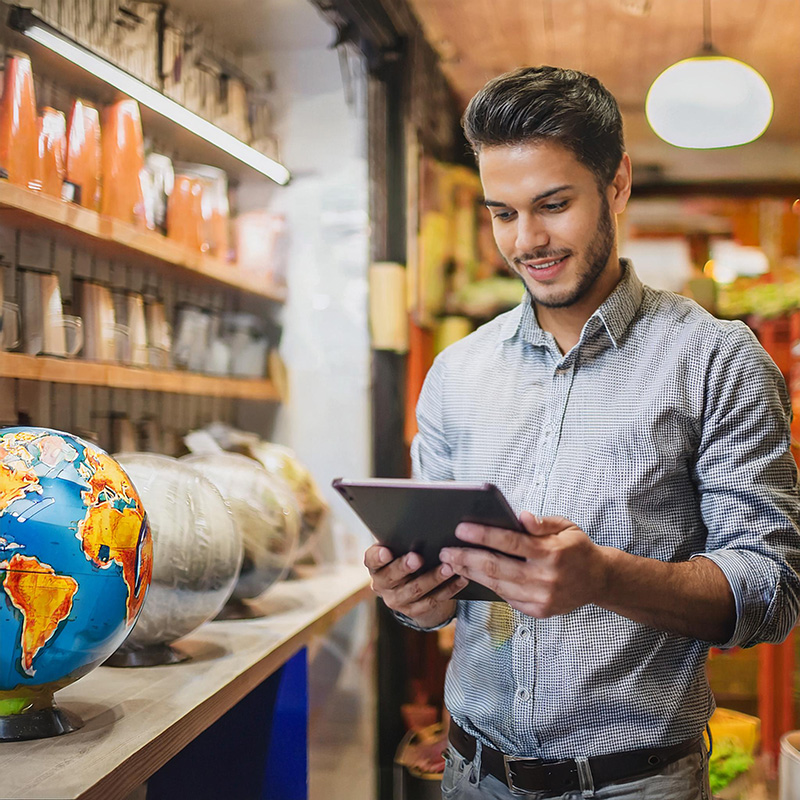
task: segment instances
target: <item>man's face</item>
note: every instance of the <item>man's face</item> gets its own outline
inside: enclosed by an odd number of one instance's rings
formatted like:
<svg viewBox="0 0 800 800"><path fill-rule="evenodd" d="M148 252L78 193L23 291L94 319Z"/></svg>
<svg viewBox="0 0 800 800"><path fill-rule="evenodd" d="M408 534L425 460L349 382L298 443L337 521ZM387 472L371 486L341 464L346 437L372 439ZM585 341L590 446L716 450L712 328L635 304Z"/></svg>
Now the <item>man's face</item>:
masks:
<svg viewBox="0 0 800 800"><path fill-rule="evenodd" d="M597 283L611 262L616 262L615 228L609 203L609 192L600 192L594 174L577 160L572 152L557 143L545 141L508 146L487 147L479 152L479 165L486 203L491 213L494 235L498 248L512 270L520 276L533 300L539 305L551 308L563 308L591 298L594 292L608 293Z"/></svg>

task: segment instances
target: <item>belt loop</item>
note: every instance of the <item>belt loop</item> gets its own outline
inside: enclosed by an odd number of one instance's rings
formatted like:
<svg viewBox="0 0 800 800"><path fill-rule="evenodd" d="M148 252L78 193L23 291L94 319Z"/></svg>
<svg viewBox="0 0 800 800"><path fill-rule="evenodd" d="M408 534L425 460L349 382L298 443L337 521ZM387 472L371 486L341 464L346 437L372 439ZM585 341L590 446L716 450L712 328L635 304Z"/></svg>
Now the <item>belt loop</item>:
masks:
<svg viewBox="0 0 800 800"><path fill-rule="evenodd" d="M471 765L472 771L468 781L474 785L478 784L483 776L481 770L482 742L476 738L475 742L476 748L474 757Z"/></svg>
<svg viewBox="0 0 800 800"><path fill-rule="evenodd" d="M577 757L575 761L578 773L579 787L582 792L584 798L591 798L595 796L595 789L589 759L584 757Z"/></svg>

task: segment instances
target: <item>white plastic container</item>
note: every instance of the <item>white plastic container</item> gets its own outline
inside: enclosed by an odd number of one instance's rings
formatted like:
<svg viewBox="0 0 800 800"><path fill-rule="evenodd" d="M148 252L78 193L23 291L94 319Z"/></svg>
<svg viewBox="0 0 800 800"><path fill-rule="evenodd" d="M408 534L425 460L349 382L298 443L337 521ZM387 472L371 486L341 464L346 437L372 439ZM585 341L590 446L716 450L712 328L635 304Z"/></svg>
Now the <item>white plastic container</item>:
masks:
<svg viewBox="0 0 800 800"><path fill-rule="evenodd" d="M792 731L782 736L780 744L779 771L779 800L800 800L800 731Z"/></svg>

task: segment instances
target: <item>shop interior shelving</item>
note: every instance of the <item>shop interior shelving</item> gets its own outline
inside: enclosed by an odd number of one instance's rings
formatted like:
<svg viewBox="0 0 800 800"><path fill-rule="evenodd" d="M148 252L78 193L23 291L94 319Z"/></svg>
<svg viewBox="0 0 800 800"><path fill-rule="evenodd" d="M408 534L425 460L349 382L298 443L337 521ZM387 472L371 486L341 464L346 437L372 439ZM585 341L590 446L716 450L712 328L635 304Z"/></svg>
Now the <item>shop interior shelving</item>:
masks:
<svg viewBox="0 0 800 800"><path fill-rule="evenodd" d="M40 800L53 797L86 800L122 800L211 725L341 617L370 596L369 577L363 566L344 565L319 569L302 579L280 582L254 603L266 616L249 620L213 621L178 642L178 646L191 660L172 665L142 668L101 667L56 694L59 706L80 716L86 725L77 731L51 739L0 743L0 797L21 800ZM235 770L251 768L255 765L220 763L219 769Z"/></svg>
<svg viewBox="0 0 800 800"><path fill-rule="evenodd" d="M234 265L208 256L167 238L156 232L140 229L82 207L6 182L0 182L0 223L28 230L45 230L58 231L64 238L108 257L135 258L163 271L178 271L277 302L283 302L286 297L285 288L272 283L268 277L239 269Z"/></svg>
<svg viewBox="0 0 800 800"><path fill-rule="evenodd" d="M34 75L51 80L62 86L68 86L73 94L100 105L110 104L124 97L122 93L91 72L75 65L66 59L23 35L8 28L3 31L3 36L9 47L26 53L31 59ZM226 171L230 183L254 178L268 180L256 170L200 136L145 106L139 106L144 133L157 141L169 141L174 151L181 153L181 160L213 165ZM8 4L0 1L0 25L7 12ZM184 6L190 14L194 6L189 3Z"/></svg>
<svg viewBox="0 0 800 800"><path fill-rule="evenodd" d="M0 377L91 386L102 386L119 389L131 389L202 396L279 402L281 397L274 383L266 379L235 378L174 371L122 366L117 364L25 355L17 353L0 353Z"/></svg>

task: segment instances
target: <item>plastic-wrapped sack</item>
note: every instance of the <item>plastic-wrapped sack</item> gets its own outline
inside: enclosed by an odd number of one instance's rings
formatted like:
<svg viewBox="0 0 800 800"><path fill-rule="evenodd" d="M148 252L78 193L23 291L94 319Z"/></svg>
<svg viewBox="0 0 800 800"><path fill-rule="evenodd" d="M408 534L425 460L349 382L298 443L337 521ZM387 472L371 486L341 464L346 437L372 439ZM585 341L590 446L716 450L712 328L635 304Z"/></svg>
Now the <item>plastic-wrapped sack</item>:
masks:
<svg viewBox="0 0 800 800"><path fill-rule="evenodd" d="M221 452L208 454L186 456L181 460L202 474L216 486L229 505L244 542L244 559L239 579L231 597L232 602L256 598L278 581L285 577L295 560L300 527L300 517L294 497L285 484L250 458L234 453Z"/></svg>
<svg viewBox="0 0 800 800"><path fill-rule="evenodd" d="M169 647L172 642L190 633L221 610L237 583L243 555L242 537L222 496L212 483L188 465L170 457L146 453L123 453L115 457L129 475L142 499L151 525L154 547L154 571L149 593L134 629L110 661L113 666L132 666L174 662L183 658Z"/></svg>
<svg viewBox="0 0 800 800"><path fill-rule="evenodd" d="M281 479L293 493L301 515L300 544L298 555L305 555L313 544L313 540L319 531L329 509L308 469L300 463L293 451L286 447L264 441L248 442L245 448L246 453L261 464L268 473Z"/></svg>

